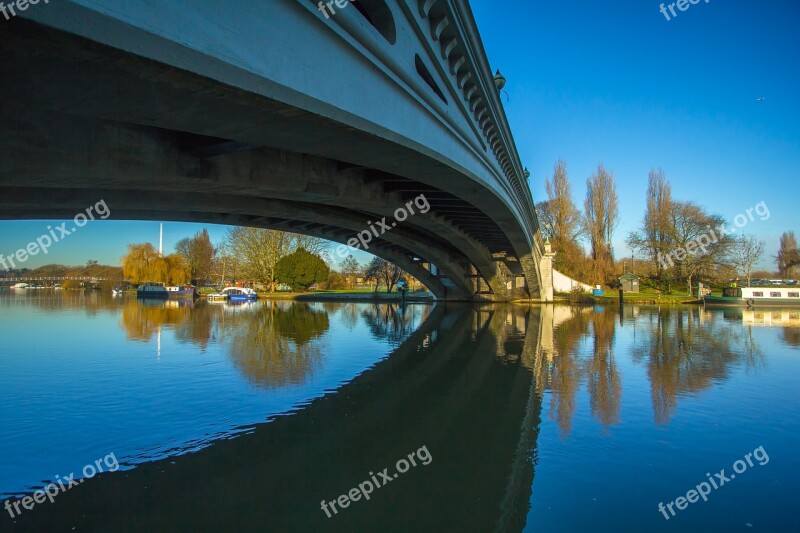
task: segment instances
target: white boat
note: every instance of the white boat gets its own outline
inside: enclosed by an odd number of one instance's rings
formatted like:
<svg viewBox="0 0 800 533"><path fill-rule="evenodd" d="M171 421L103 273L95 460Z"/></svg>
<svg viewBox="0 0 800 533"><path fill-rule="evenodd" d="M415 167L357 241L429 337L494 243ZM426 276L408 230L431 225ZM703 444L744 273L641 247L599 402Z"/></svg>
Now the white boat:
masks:
<svg viewBox="0 0 800 533"><path fill-rule="evenodd" d="M706 304L717 305L750 307L763 306L787 306L800 308L800 288L751 287L747 288L728 287L724 289L722 297L714 296L706 296L704 300Z"/></svg>
<svg viewBox="0 0 800 533"><path fill-rule="evenodd" d="M11 286L11 289L26 289L30 287L29 284L22 282L21 282Z"/></svg>
<svg viewBox="0 0 800 533"><path fill-rule="evenodd" d="M226 287L221 291L229 301L253 301L259 299L257 294L252 288L234 287Z"/></svg>
<svg viewBox="0 0 800 533"><path fill-rule="evenodd" d="M228 295L220 292L214 292L216 293L211 293L206 296L207 300L210 301L219 301L217 302L227 301Z"/></svg>

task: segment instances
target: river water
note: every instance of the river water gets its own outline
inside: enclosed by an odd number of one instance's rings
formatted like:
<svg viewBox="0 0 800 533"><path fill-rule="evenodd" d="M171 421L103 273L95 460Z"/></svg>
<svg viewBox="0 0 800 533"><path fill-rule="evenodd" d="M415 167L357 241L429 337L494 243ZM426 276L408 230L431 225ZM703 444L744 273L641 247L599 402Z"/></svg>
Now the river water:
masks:
<svg viewBox="0 0 800 533"><path fill-rule="evenodd" d="M800 311L713 310L700 308L527 306L413 305L265 301L236 306L208 303L140 302L133 298L78 292L0 292L0 494L2 531L160 531L254 529L273 531L662 531L797 530L800 428ZM22 500L53 482L53 501Z"/></svg>

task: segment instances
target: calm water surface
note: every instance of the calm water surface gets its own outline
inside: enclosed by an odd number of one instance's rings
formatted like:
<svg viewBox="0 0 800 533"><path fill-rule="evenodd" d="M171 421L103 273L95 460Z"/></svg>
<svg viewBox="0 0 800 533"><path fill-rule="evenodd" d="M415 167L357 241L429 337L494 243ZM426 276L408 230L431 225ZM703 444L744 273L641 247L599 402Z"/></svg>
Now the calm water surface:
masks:
<svg viewBox="0 0 800 533"><path fill-rule="evenodd" d="M0 530L104 531L260 529L264 530L509 531L784 531L797 530L800 423L800 311L760 312L634 307L623 309L556 306L381 305L348 303L262 302L247 305L150 303L98 294L0 291L0 409L0 500L15 500L67 475L112 453L121 465L117 472L100 474L13 519L1 508ZM350 491L423 447L432 459L414 466L328 519L320 505ZM723 486L666 520L659 510L724 468L729 478L735 462L760 447L756 461Z"/></svg>

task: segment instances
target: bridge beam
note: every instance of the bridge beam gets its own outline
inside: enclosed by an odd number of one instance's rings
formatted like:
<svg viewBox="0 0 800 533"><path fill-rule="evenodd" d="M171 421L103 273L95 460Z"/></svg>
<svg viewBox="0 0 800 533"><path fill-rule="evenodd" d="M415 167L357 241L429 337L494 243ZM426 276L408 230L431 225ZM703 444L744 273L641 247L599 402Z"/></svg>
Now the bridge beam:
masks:
<svg viewBox="0 0 800 533"><path fill-rule="evenodd" d="M103 197L113 211L157 208L165 211L246 214L253 217L270 216L321 224L350 230L349 238L368 228L367 222L391 218L397 208L408 207L404 198L395 193L387 195L379 184L366 182L363 172L337 172L336 162L265 148L204 159L193 157L179 150L169 132L59 114L27 119L0 114L0 127L20 144L15 157L0 160L0 183L4 189L2 202L6 216L14 211L16 216L35 217L42 193L56 200L43 207L71 204L79 212ZM496 264L486 249L432 213L418 213L376 239L404 247L408 252L436 265L457 287L449 293L456 299L468 298L472 291L470 281L465 277L467 265L474 264L499 299L505 299L505 287ZM441 238L440 233L454 238L455 243ZM305 202L292 201L301 197Z"/></svg>

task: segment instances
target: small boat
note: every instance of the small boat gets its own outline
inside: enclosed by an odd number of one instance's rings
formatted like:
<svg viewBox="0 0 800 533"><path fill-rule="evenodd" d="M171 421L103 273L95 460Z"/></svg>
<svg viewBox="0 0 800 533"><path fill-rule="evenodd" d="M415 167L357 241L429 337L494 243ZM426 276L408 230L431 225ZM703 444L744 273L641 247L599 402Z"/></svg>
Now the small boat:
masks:
<svg viewBox="0 0 800 533"><path fill-rule="evenodd" d="M166 287L168 294L168 299L192 299L199 298L199 294L194 286L189 284L185 284L185 285L173 287Z"/></svg>
<svg viewBox="0 0 800 533"><path fill-rule="evenodd" d="M112 290L112 295L117 296L121 295L125 292L124 291L121 287L114 287Z"/></svg>
<svg viewBox="0 0 800 533"><path fill-rule="evenodd" d="M216 293L211 293L206 296L207 300L211 302L222 302L227 301L228 297L228 295L220 292L214 292Z"/></svg>
<svg viewBox="0 0 800 533"><path fill-rule="evenodd" d="M13 291L15 289L19 290L26 289L29 287L29 284L22 282L21 283L17 283L10 287Z"/></svg>
<svg viewBox="0 0 800 533"><path fill-rule="evenodd" d="M228 301L235 302L240 302L253 301L258 299L258 295L253 289L238 287L226 287L221 293L226 295Z"/></svg>
<svg viewBox="0 0 800 533"><path fill-rule="evenodd" d="M137 289L137 298L144 299L167 299L169 294L163 283L148 282L140 285Z"/></svg>
<svg viewBox="0 0 800 533"><path fill-rule="evenodd" d="M252 288L234 287L227 287L222 290L222 294L226 295L228 301L237 301L241 302L246 301L253 301L259 299L257 294Z"/></svg>
<svg viewBox="0 0 800 533"><path fill-rule="evenodd" d="M763 306L770 307L781 307L790 306L800 308L800 288L751 287L747 288L727 287L723 289L723 296L714 296L708 295L704 297L705 304L710 305L724 306L755 307Z"/></svg>

